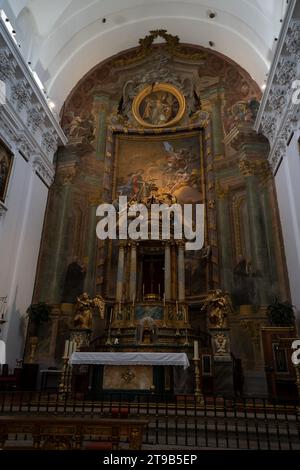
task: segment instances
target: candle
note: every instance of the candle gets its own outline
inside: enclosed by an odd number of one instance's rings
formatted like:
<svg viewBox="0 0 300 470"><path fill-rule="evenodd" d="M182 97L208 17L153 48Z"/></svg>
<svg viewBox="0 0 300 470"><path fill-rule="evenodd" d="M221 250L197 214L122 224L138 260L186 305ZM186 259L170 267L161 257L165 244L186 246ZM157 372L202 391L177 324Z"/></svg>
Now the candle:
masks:
<svg viewBox="0 0 300 470"><path fill-rule="evenodd" d="M71 353L72 355L73 341L69 341L69 345L68 350L67 357L70 358Z"/></svg>
<svg viewBox="0 0 300 470"><path fill-rule="evenodd" d="M163 295L163 305L165 306L166 305L165 292Z"/></svg>
<svg viewBox="0 0 300 470"><path fill-rule="evenodd" d="M65 343L64 357L68 357L69 344L69 340L66 340Z"/></svg>
<svg viewBox="0 0 300 470"><path fill-rule="evenodd" d="M176 299L176 309L177 317L179 312L178 309L178 302Z"/></svg>
<svg viewBox="0 0 300 470"><path fill-rule="evenodd" d="M133 296L133 302L132 304L134 307L135 303L135 292Z"/></svg>
<svg viewBox="0 0 300 470"><path fill-rule="evenodd" d="M112 321L113 311L113 307L111 307L110 312L110 316L109 323L113 322Z"/></svg>
<svg viewBox="0 0 300 470"><path fill-rule="evenodd" d="M184 320L186 324L187 322L187 310L188 309L184 308Z"/></svg>
<svg viewBox="0 0 300 470"><path fill-rule="evenodd" d="M158 288L159 298L160 296L160 284L158 284Z"/></svg>
<svg viewBox="0 0 300 470"><path fill-rule="evenodd" d="M199 359L199 352L198 345L198 341L195 340L194 343L194 359Z"/></svg>
<svg viewBox="0 0 300 470"><path fill-rule="evenodd" d="M144 300L145 288L144 283L142 288L143 290L143 298Z"/></svg>

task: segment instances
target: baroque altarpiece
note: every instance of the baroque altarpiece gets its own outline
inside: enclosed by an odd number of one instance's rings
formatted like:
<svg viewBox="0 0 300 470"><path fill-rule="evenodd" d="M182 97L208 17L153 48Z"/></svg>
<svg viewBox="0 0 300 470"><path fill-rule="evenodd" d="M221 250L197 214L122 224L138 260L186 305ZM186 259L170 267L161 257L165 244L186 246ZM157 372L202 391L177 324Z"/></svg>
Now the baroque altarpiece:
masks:
<svg viewBox="0 0 300 470"><path fill-rule="evenodd" d="M232 385L233 362L239 358L243 366L246 393L265 393L266 385L260 330L266 323L266 307L276 297L287 299L289 295L274 185L266 157L269 143L252 129L260 99L260 90L247 73L237 65L220 54L204 48L181 44L178 38L161 31L154 31L140 41L139 47L119 54L95 67L75 87L63 107L61 122L68 139L67 147L58 150L56 178L50 192L37 273L34 302L45 302L52 307L51 321L41 327L34 362L60 367L65 342L74 326L77 300L83 293L103 299L104 311L102 318L95 308L85 351L121 351L184 352L192 359L194 340L199 342L202 382L208 391L228 391ZM96 235L96 207L103 202L113 203L117 209L119 195L127 196L128 201L191 204L205 204L205 239L203 249L187 252L180 240L99 240ZM162 370L120 366L100 373L98 387L109 390L158 390L190 391L192 387L190 374L175 374L166 367ZM224 313L224 321L214 317L215 305ZM31 352L29 335L26 348L27 358ZM156 44L158 36L163 43Z"/></svg>

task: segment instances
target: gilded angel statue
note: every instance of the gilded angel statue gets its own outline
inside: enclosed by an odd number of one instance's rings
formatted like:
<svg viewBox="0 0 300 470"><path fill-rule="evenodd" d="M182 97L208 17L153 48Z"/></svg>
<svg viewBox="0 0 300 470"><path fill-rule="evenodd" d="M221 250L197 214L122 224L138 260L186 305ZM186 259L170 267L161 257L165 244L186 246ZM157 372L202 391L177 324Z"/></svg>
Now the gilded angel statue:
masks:
<svg viewBox="0 0 300 470"><path fill-rule="evenodd" d="M92 330L92 324L93 316L92 314L94 309L97 308L101 319L104 319L105 303L104 299L98 294L94 299L89 298L88 293L82 293L76 300L76 311L74 319L74 324L75 328L82 329L87 329Z"/></svg>
<svg viewBox="0 0 300 470"><path fill-rule="evenodd" d="M219 288L215 290L210 290L208 294L205 299L201 309L207 311L209 323L211 328L223 328L227 326L227 318L230 313L233 312L233 308L229 294L220 290Z"/></svg>

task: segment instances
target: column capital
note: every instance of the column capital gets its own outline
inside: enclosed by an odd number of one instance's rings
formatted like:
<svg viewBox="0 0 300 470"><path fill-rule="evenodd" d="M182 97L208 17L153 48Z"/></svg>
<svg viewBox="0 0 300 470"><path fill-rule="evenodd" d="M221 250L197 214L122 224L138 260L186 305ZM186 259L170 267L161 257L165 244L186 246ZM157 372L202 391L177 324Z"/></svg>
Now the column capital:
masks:
<svg viewBox="0 0 300 470"><path fill-rule="evenodd" d="M56 181L57 183L63 185L61 186L73 184L73 180L76 175L77 171L77 166L76 162L69 162L71 163L62 164L58 165L56 176Z"/></svg>
<svg viewBox="0 0 300 470"><path fill-rule="evenodd" d="M222 185L218 180L215 187L216 191L216 195L218 200L222 200L227 198L229 194L229 186L227 185Z"/></svg>
<svg viewBox="0 0 300 470"><path fill-rule="evenodd" d="M258 160L260 159L252 160L250 159L245 156L243 156L239 161L239 167L240 171L244 177L254 176L258 176L263 182L267 180L271 175L270 166L267 160Z"/></svg>
<svg viewBox="0 0 300 470"><path fill-rule="evenodd" d="M97 206L97 205L101 204L102 200L102 190L96 189L95 190L90 192L88 196L88 201L90 206Z"/></svg>
<svg viewBox="0 0 300 470"><path fill-rule="evenodd" d="M185 242L184 240L180 240L175 242L179 250L180 249L185 249Z"/></svg>

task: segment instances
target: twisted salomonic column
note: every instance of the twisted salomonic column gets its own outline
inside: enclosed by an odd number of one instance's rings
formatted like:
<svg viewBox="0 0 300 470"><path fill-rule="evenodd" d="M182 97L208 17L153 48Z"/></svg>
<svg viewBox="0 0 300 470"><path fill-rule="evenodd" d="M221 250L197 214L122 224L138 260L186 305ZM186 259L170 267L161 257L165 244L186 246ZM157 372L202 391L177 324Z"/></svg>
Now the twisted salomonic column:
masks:
<svg viewBox="0 0 300 470"><path fill-rule="evenodd" d="M184 242L180 242L177 244L178 248L178 255L177 259L178 265L177 269L178 277L178 300L182 302L185 298L185 265L184 254L185 244Z"/></svg>

